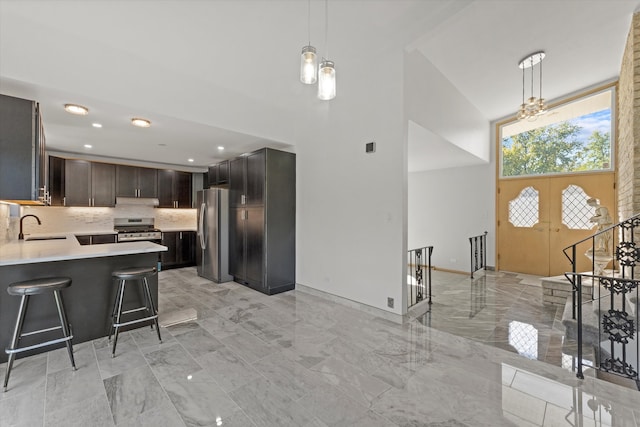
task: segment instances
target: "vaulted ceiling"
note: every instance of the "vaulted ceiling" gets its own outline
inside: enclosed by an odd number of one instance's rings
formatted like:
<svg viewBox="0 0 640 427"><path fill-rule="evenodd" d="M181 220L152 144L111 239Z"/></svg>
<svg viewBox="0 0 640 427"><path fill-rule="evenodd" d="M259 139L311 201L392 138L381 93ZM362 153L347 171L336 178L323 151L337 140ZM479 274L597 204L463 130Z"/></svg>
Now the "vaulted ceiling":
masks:
<svg viewBox="0 0 640 427"><path fill-rule="evenodd" d="M449 79L459 92L490 121L513 114L521 99L521 72L516 63L532 51L545 50L544 73L544 96L549 100L617 77L633 11L640 5L640 0L565 1L515 0L331 0L327 3L319 0L238 0L126 1L0 0L0 93L40 101L49 150L199 168L264 145L295 151L296 142L287 128L315 111L322 111L328 101L316 100L314 90L298 82L299 51L310 39L320 54L335 61L338 75L338 97L351 97L348 87L340 86L341 76L375 77L375 62L380 53L392 50L418 51ZM429 129L410 132L410 156L413 170L434 168L434 156L421 158L418 148L430 147L450 159L447 166L468 164L465 153L430 134ZM68 115L61 107L70 102L88 106L91 114L83 117ZM137 115L153 121L151 129L132 128L128 120ZM328 34L325 34L325 7L329 5ZM94 121L104 125L99 130L90 126ZM309 3L311 7L311 26L307 21ZM89 151L83 147L87 142L94 147Z"/></svg>

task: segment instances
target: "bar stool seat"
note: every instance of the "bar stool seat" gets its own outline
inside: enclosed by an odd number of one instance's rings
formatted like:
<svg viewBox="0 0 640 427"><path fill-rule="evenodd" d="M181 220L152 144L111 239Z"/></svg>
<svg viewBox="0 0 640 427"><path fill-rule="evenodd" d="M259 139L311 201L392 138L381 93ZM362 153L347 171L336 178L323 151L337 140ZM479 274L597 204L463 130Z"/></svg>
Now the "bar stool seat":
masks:
<svg viewBox="0 0 640 427"><path fill-rule="evenodd" d="M112 357L115 357L115 353L119 332L122 327L144 322L151 322L151 329L155 325L159 341L162 342L158 318L158 313L150 291L147 278L152 276L158 273L156 267L131 267L118 270L112 272L112 277L118 281L118 288L111 315L112 319L112 323L109 334L109 341L114 336L112 351ZM138 281L142 286L142 295L143 305L139 307L123 311L123 304L126 281ZM145 311L147 316L123 322L121 316L141 311Z"/></svg>
<svg viewBox="0 0 640 427"><path fill-rule="evenodd" d="M66 315L62 298L60 291L70 286L73 279L66 277L47 277L12 283L7 289L8 295L21 296L21 301L10 347L6 348L5 352L9 355L3 388L6 392L11 370L17 353L65 342L73 369L76 369L72 345L71 341L73 337ZM60 326L47 328L25 333L22 332L24 322L27 310L29 298L35 295L44 294L47 293L53 293L57 309L60 322ZM57 330L61 329L63 334L62 338L54 339L44 342L23 347L18 347L19 340L24 337Z"/></svg>

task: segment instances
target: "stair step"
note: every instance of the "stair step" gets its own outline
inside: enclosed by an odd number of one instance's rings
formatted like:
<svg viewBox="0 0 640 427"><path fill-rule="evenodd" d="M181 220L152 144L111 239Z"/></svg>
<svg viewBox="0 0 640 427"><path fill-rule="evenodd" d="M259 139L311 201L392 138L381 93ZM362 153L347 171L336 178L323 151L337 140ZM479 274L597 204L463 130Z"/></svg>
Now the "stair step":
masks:
<svg viewBox="0 0 640 427"><path fill-rule="evenodd" d="M568 279L563 275L548 277L541 279L543 290L543 303L556 305L560 306L564 306L568 297L571 297L572 293L572 286ZM591 281L583 282L582 292L583 300L591 300L592 290L592 285Z"/></svg>

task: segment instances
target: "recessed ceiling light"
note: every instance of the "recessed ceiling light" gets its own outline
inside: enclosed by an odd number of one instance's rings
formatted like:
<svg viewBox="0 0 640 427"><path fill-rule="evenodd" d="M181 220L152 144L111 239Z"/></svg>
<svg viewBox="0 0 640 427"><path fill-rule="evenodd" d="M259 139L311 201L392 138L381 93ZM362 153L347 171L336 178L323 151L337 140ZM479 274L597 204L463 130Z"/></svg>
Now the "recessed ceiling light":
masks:
<svg viewBox="0 0 640 427"><path fill-rule="evenodd" d="M151 122L149 120L141 118L132 118L131 120L131 124L135 126L140 127L147 128L151 126Z"/></svg>
<svg viewBox="0 0 640 427"><path fill-rule="evenodd" d="M218 146L218 148L217 146L218 150L224 150L225 147L223 146Z"/></svg>
<svg viewBox="0 0 640 427"><path fill-rule="evenodd" d="M102 124L98 123L92 123L92 126L95 128L102 128Z"/></svg>
<svg viewBox="0 0 640 427"><path fill-rule="evenodd" d="M88 149L92 148L92 145L88 144L85 144L84 147Z"/></svg>
<svg viewBox="0 0 640 427"><path fill-rule="evenodd" d="M194 159L190 158L189 157L188 162L194 162Z"/></svg>
<svg viewBox="0 0 640 427"><path fill-rule="evenodd" d="M81 115L87 115L89 111L88 108L80 105L74 104L65 104L64 107L65 111L66 111L72 114Z"/></svg>

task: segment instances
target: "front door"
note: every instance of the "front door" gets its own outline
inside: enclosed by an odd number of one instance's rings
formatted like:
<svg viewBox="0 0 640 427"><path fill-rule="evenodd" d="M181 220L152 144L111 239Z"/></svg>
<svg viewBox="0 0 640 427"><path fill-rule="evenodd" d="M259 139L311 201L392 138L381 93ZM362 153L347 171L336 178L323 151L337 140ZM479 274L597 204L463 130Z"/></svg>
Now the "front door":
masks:
<svg viewBox="0 0 640 427"><path fill-rule="evenodd" d="M505 179L499 180L498 197L498 240L497 269L543 276L553 276L562 274L572 268L569 261L562 252L564 248L593 234L595 224L589 220L594 215L594 208L586 203L589 198L598 199L600 205L608 208L612 218L616 218L615 211L615 176L613 172L601 173ZM587 271L591 269L591 262L584 254L591 245L590 240L577 247L577 271Z"/></svg>

